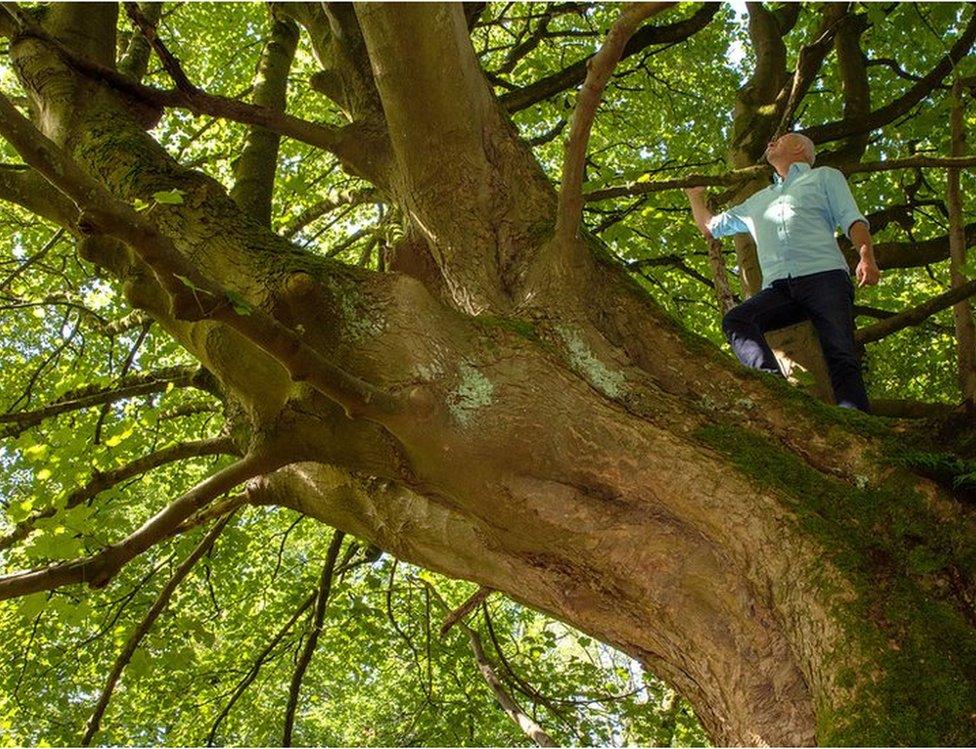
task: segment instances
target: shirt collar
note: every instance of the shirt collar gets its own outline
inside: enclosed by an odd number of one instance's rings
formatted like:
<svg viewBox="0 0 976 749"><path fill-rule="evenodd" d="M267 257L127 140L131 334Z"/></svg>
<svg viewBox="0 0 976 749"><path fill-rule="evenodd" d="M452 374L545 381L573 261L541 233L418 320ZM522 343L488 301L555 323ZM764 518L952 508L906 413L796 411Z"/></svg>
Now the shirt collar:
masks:
<svg viewBox="0 0 976 749"><path fill-rule="evenodd" d="M778 173L774 171L774 183L780 186L783 182L788 181L802 173L811 170L811 165L805 162L798 161L791 164L785 179L781 177Z"/></svg>

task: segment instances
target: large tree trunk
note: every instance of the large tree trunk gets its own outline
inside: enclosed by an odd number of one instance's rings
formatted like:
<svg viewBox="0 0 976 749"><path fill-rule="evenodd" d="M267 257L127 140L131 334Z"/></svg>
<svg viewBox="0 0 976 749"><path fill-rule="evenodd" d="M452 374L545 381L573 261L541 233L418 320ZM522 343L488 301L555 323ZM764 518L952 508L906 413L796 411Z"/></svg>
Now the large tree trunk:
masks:
<svg viewBox="0 0 976 749"><path fill-rule="evenodd" d="M492 95L476 63L460 6L373 6L344 21L360 30L389 132L376 141L377 158L356 167L393 195L408 219L415 274L374 273L304 254L244 214L215 181L179 166L141 128L130 106L103 85L82 81L37 39L16 40L11 53L39 112L38 125L121 198L148 200L156 190L180 188L186 197L181 205L155 205L147 215L211 279L272 314L326 359L397 397L404 407L370 419L348 419L341 407L306 383L291 381L281 363L223 324L175 319L165 293L142 260L121 245L88 243L89 257L120 277L133 305L149 312L218 378L229 397L238 440L274 452L289 465L255 482L251 500L294 507L416 564L488 585L620 648L672 683L692 704L714 742L735 744L888 743L970 743L976 739L976 648L973 526L943 490L892 465L888 429L861 415L840 413L740 368L706 342L682 331L587 237L565 247L551 242L554 194ZM50 31L85 28L108 49L115 15L56 5L47 12Z"/></svg>

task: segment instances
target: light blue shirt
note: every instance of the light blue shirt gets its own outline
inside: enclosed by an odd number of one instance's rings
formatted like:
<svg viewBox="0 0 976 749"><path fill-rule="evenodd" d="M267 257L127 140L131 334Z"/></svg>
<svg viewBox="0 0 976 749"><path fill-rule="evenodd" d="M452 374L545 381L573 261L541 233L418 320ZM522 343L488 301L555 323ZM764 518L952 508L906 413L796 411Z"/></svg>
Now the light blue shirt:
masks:
<svg viewBox="0 0 976 749"><path fill-rule="evenodd" d="M754 238L765 289L775 280L835 269L849 270L849 266L836 241L836 228L840 227L848 237L852 225L858 221L868 223L856 204L842 172L831 167L814 168L803 162L795 162L791 166L785 179L775 176L775 183L751 196L741 203L713 217L706 226L715 238L747 232Z"/></svg>

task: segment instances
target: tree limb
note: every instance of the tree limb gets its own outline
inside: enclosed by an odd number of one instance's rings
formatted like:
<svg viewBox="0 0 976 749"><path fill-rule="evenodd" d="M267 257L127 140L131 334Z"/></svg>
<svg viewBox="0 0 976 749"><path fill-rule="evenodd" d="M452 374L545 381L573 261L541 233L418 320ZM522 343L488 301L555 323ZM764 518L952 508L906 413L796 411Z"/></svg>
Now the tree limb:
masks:
<svg viewBox="0 0 976 749"><path fill-rule="evenodd" d="M976 278L943 293L931 298L923 303L856 331L855 338L858 343L869 343L880 339L903 329L917 324L934 314L976 294Z"/></svg>
<svg viewBox="0 0 976 749"><path fill-rule="evenodd" d="M458 607L450 612L444 620L441 626L439 635L442 639L451 628L465 617L474 609L480 605L494 591L490 588L481 585L477 591Z"/></svg>
<svg viewBox="0 0 976 749"><path fill-rule="evenodd" d="M212 438L178 443L145 455L118 468L105 472L93 471L92 478L88 483L69 493L53 507L33 513L30 517L20 522L12 532L0 539L0 551L25 538L33 531L38 520L54 516L58 511L70 509L94 497L98 494L128 479L145 473L162 465L190 458L214 455L240 455L240 451L229 436L220 436Z"/></svg>
<svg viewBox="0 0 976 749"><path fill-rule="evenodd" d="M121 541L110 545L90 557L55 564L44 568L24 571L0 576L0 601L78 583L86 583L94 588L103 587L128 562L148 549L177 532L183 522L217 497L253 477L278 467L270 456L257 453L251 453L201 482L148 520L138 529Z"/></svg>
<svg viewBox="0 0 976 749"><path fill-rule="evenodd" d="M478 669L498 703L511 720L531 739L540 746L549 747L559 746L537 722L524 712L507 691L495 671L494 667L486 655L477 632L462 621L460 625L467 635ZM450 607L430 581L420 580L442 608L448 611L449 619L452 614ZM487 595L490 590L483 587Z"/></svg>
<svg viewBox="0 0 976 749"><path fill-rule="evenodd" d="M280 137L278 133L261 126L251 126L244 149L234 164L235 182L229 195L242 210L266 227L270 227L273 191L278 159ZM262 52L253 86L253 103L280 113L285 111L288 76L297 45L299 33L297 24L290 19L278 19L272 16L270 33Z"/></svg>
<svg viewBox="0 0 976 749"><path fill-rule="evenodd" d="M557 242L565 243L576 236L581 218L583 201L581 190L584 173L586 149L592 124L605 87L622 54L624 46L639 24L649 17L671 7L674 3L663 2L659 3L636 3L626 6L610 30L601 48L587 63L587 75L579 94L571 121L569 135L565 144L561 187L559 195L555 233Z"/></svg>
<svg viewBox="0 0 976 749"><path fill-rule="evenodd" d="M20 15L21 35L35 37L50 45L64 62L82 74L105 83L155 112L156 120L164 107L184 108L196 114L217 117L252 125L260 125L286 136L331 152L353 164L357 163L358 148L354 135L358 130L353 124L339 128L315 123L267 108L208 93L194 86L184 90L165 90L142 84L115 70L80 56Z"/></svg>
<svg viewBox="0 0 976 749"><path fill-rule="evenodd" d="M82 224L86 229L113 236L127 243L153 271L161 285L171 297L174 316L188 321L210 318L226 324L282 363L294 381L304 381L341 405L351 418L354 414L377 419L383 414L389 415L401 409L401 401L341 369L304 342L299 334L283 325L266 312L229 293L212 282L178 251L173 242L132 208L114 197L99 183L86 174L62 149L42 134L16 110L6 97L0 95L0 132L18 151L24 159L60 189L72 197L83 210Z"/></svg>
<svg viewBox="0 0 976 749"><path fill-rule="evenodd" d="M631 184L599 189L586 192L583 196L585 203L625 196L633 196L656 192L699 186L734 186L767 174L771 176L773 170L767 165L755 165L715 175L692 174L677 178L666 180L635 181ZM870 162L855 162L833 165L847 175L858 173L868 173L925 167L940 168L967 168L976 166L976 156L958 157L936 157L920 155L910 157Z"/></svg>
<svg viewBox="0 0 976 749"><path fill-rule="evenodd" d="M313 591L303 602L284 625L277 632L255 660L248 672L238 685L231 698L218 715L214 722L206 739L206 746L213 746L221 723L229 713L235 703L257 677L262 666L268 659L275 648L301 616L317 599L318 591Z"/></svg>
<svg viewBox="0 0 976 749"><path fill-rule="evenodd" d="M300 230L321 216L343 206L355 206L378 200L378 191L374 188L366 188L359 190L349 190L330 195L309 207L291 222L280 230L281 235L287 238L291 238Z"/></svg>
<svg viewBox="0 0 976 749"><path fill-rule="evenodd" d="M156 392L164 391L171 387L202 387L201 368L189 366L180 366L127 376L118 385L107 388L99 388L90 386L67 392L49 405L28 411L19 411L0 414L0 423L13 424L0 434L4 437L16 435L48 418L67 412Z"/></svg>
<svg viewBox="0 0 976 749"><path fill-rule="evenodd" d="M796 109L814 81L830 48L839 27L846 16L846 8L844 3L832 3L822 6L822 19L816 40L801 47L799 51L795 70L786 104L783 110L779 124L774 133L774 137L782 136L791 126Z"/></svg>

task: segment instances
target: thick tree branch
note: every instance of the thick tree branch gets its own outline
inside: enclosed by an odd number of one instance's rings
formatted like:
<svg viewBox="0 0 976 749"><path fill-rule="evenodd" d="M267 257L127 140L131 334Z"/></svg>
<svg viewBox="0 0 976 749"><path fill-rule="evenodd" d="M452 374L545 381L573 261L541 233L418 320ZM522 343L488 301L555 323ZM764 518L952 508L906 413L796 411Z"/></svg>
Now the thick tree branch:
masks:
<svg viewBox="0 0 976 749"><path fill-rule="evenodd" d="M32 169L3 166L0 170L0 199L18 205L39 216L61 227L74 227L78 219L78 211L74 204L62 193L45 180L42 176Z"/></svg>
<svg viewBox="0 0 976 749"><path fill-rule="evenodd" d="M282 743L286 747L291 746L294 721L303 678L313 656L322 628L331 591L336 562L345 534L339 530L335 530L327 554L326 562L323 569L317 592L316 602L311 629L307 637L304 648L293 673L285 714Z"/></svg>
<svg viewBox="0 0 976 749"><path fill-rule="evenodd" d="M148 37L139 29L131 37L125 53L118 62L117 67L120 72L137 81L141 81L147 71L152 49ZM160 19L163 6L162 2L144 2L136 4L142 17L154 27Z"/></svg>
<svg viewBox="0 0 976 749"><path fill-rule="evenodd" d="M124 669L160 614L165 610L173 593L203 555L209 551L231 518L233 510L221 518L180 565L159 593L153 604L137 627L133 630L114 663L94 709L86 725L85 731L80 743L83 746L90 746L95 734L99 731L102 718Z"/></svg>
<svg viewBox="0 0 976 749"><path fill-rule="evenodd" d="M375 418L398 411L402 405L400 401L341 369L304 342L301 337L258 307L248 304L239 294L222 289L207 278L177 250L173 242L130 206L120 201L84 172L62 149L42 134L4 98L0 95L0 132L24 159L60 189L72 197L83 211L82 224L87 228L113 236L127 243L153 271L160 284L170 294L174 316L186 320L212 319L225 323L279 361L295 381L305 381L342 406L350 417L354 414Z"/></svg>
<svg viewBox="0 0 976 749"><path fill-rule="evenodd" d="M243 152L234 164L235 183L230 192L231 197L243 211L266 227L270 227L273 191L277 166L280 137L278 133L261 126L251 126ZM289 19L279 20L272 16L270 33L260 59L253 86L253 103L279 113L285 111L288 76L297 45L299 33L297 24Z"/></svg>
<svg viewBox="0 0 976 749"><path fill-rule="evenodd" d="M706 2L689 18L672 24L661 26L644 27L631 36L621 54L620 59L624 59L654 44L672 44L685 40L706 26L712 19L720 7L720 3ZM582 82L586 78L589 61L593 58L587 58L571 65L534 83L507 93L500 97L501 102L509 112L517 112Z"/></svg>
<svg viewBox="0 0 976 749"><path fill-rule="evenodd" d="M898 242L881 242L874 246L876 260L880 269L908 268L919 267L947 260L950 256L948 234L918 241ZM841 238L841 248L853 269L860 257L845 238ZM976 221L965 225L965 242L967 249L976 245Z"/></svg>
<svg viewBox="0 0 976 749"><path fill-rule="evenodd" d="M587 75L579 94L571 121L569 135L565 144L565 148L555 232L557 242L565 243L575 237L579 228L583 202L581 191L584 173L586 150L593 121L605 87L622 54L625 45L640 23L675 3L635 3L626 7L609 32L601 48L587 63Z"/></svg>
<svg viewBox="0 0 976 749"><path fill-rule="evenodd" d="M866 16L852 14L843 19L835 39L835 46L844 99L843 120L857 120L868 116L871 110L871 91L865 59L861 46L861 36L867 27ZM826 163L834 163L838 161L860 161L868 144L869 132L851 135L839 149L824 157Z"/></svg>
<svg viewBox="0 0 976 749"><path fill-rule="evenodd" d="M976 9L973 9L966 27L947 54L930 72L898 98L863 117L855 119L844 119L804 129L800 131L816 143L823 143L874 130L884 126L907 113L929 95L934 88L949 74L955 64L967 55L976 37Z"/></svg>

